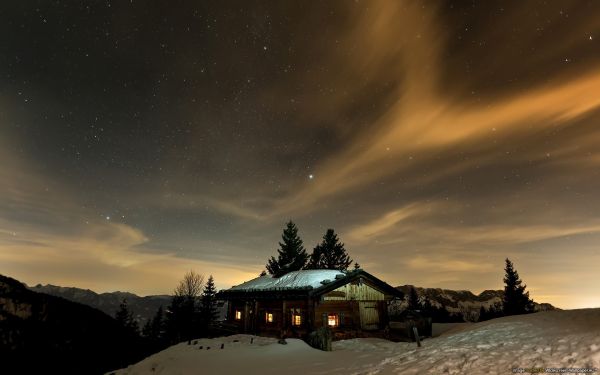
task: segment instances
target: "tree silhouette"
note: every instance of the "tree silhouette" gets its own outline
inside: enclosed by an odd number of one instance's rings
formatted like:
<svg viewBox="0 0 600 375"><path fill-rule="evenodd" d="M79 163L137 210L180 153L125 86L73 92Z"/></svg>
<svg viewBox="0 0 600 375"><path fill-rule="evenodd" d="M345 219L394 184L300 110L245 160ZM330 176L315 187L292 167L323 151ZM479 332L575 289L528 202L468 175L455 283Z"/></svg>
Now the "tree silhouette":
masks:
<svg viewBox="0 0 600 375"><path fill-rule="evenodd" d="M512 262L506 257L505 273L504 282L505 284L503 302L503 311L505 315L515 315L533 312L533 302L529 297L529 292L525 292L526 285L522 283L517 271L515 270Z"/></svg>
<svg viewBox="0 0 600 375"><path fill-rule="evenodd" d="M143 331L143 335L155 341L161 340L163 336L164 324L164 314L162 306L159 306L155 315L153 318L148 320L145 325Z"/></svg>
<svg viewBox="0 0 600 375"><path fill-rule="evenodd" d="M179 296L189 300L194 300L199 296L202 291L204 279L203 275L199 274L192 270L191 270L185 274L183 279L179 283L174 292L174 296Z"/></svg>
<svg viewBox="0 0 600 375"><path fill-rule="evenodd" d="M408 304L407 309L412 310L419 310L420 308L419 298L416 289L412 286L411 285L408 296Z"/></svg>
<svg viewBox="0 0 600 375"><path fill-rule="evenodd" d="M166 314L166 324L167 338L173 343L190 339L195 335L199 333L198 320L198 300L203 287L204 276L190 270L179 283L175 290Z"/></svg>
<svg viewBox="0 0 600 375"><path fill-rule="evenodd" d="M298 227L290 220L283 231L282 238L282 242L279 242L278 258L272 257L268 260L266 267L268 272L275 277L279 277L289 272L300 270L305 266L308 256L303 246L303 242L298 235Z"/></svg>
<svg viewBox="0 0 600 375"><path fill-rule="evenodd" d="M335 233L333 229L328 229L323 237L322 242L315 247L311 255L306 269L326 269L347 270L349 266L353 261L348 255L344 247L344 244L340 242L338 237Z"/></svg>
<svg viewBox="0 0 600 375"><path fill-rule="evenodd" d="M218 313L216 303L216 289L214 283L214 279L212 275L210 275L204 288L201 299L201 317L203 325L206 328L217 319Z"/></svg>
<svg viewBox="0 0 600 375"><path fill-rule="evenodd" d="M134 317L132 312L129 310L126 299L123 299L119 307L119 309L116 313L115 318L120 325L136 334L139 334L139 327L137 322Z"/></svg>
<svg viewBox="0 0 600 375"><path fill-rule="evenodd" d="M313 250L308 259L308 261L305 267L305 269L317 269L321 268L321 264L322 254L321 250L318 244Z"/></svg>

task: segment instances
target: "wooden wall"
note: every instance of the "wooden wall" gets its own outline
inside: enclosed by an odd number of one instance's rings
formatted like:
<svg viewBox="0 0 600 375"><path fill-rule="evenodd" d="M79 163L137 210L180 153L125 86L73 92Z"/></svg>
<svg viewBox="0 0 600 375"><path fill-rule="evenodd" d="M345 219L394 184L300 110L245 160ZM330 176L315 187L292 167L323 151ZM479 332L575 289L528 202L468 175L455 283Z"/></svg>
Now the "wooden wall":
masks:
<svg viewBox="0 0 600 375"><path fill-rule="evenodd" d="M315 310L315 328L322 327L327 324L327 320L323 320L324 316L330 313L335 313L340 315L340 328L358 329L360 324L359 306L357 301L325 301L316 305Z"/></svg>
<svg viewBox="0 0 600 375"><path fill-rule="evenodd" d="M346 284L324 295L323 299L326 301L341 301L345 300L370 301L380 301L385 300L385 295L380 291L367 284L364 280L361 282L356 281Z"/></svg>
<svg viewBox="0 0 600 375"><path fill-rule="evenodd" d="M288 336L294 337L308 331L309 327L312 323L312 304L305 300L234 300L229 303L230 308L227 320L232 323L236 324L239 328L240 332L263 334L277 337L285 331ZM302 320L301 326L293 326L291 313L292 309L299 309ZM242 319L236 321L235 316L236 310L241 312ZM269 313L273 314L273 322L267 322L266 316Z"/></svg>

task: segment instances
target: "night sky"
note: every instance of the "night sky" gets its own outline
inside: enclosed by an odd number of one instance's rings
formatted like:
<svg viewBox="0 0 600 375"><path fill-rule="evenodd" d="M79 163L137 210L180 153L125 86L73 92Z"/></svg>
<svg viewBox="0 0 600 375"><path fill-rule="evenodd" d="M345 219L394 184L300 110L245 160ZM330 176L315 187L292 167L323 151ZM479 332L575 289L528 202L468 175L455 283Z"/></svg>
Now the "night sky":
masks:
<svg viewBox="0 0 600 375"><path fill-rule="evenodd" d="M105 291L124 290L142 294L167 294L188 269L214 275L220 289L257 276L270 256L275 254L285 221L294 220L309 252L319 241L327 228L335 228L349 253L366 270L390 283L479 291L502 288L504 258L510 257L536 302L549 302L563 308L600 306L600 1L459 2L421 1L220 1L4 1L0 6L0 272L30 284L47 283Z"/></svg>

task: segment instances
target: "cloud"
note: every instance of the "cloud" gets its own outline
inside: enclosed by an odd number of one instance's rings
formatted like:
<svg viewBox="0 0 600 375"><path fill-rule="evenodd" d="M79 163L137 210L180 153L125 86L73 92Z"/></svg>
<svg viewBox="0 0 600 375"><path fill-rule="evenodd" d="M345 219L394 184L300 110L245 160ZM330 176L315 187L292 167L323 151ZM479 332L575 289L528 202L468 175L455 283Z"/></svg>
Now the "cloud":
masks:
<svg viewBox="0 0 600 375"><path fill-rule="evenodd" d="M486 247L501 245L513 245L578 235L600 233L600 223L579 223L574 219L566 219L565 214L549 211L545 217L522 217L512 223L458 225L443 218L450 214L454 216L469 216L474 211L482 211L482 206L471 209L465 204L453 204L446 202L416 202L385 213L369 222L354 227L348 233L348 238L356 245L376 242L382 244L392 244L405 241L409 238L415 243L429 242L429 247L435 249L435 243L443 243L443 248L449 246L460 248ZM517 216L518 207L505 207L493 220L505 222L507 217Z"/></svg>
<svg viewBox="0 0 600 375"><path fill-rule="evenodd" d="M374 240L390 233L390 231L395 231L398 224L402 224L409 219L417 219L425 215L431 215L434 209L441 209L442 203L424 202L415 202L395 210L389 211L382 216L369 222L362 224L351 229L348 235L351 240L361 242Z"/></svg>
<svg viewBox="0 0 600 375"><path fill-rule="evenodd" d="M442 238L455 244L470 245L478 245L517 244L546 240L555 238L585 234L600 233L600 224L592 225L567 224L543 225L537 225L535 223L528 225L500 225L474 226L458 228L431 228L432 236Z"/></svg>
<svg viewBox="0 0 600 375"><path fill-rule="evenodd" d="M98 291L108 291L121 289L125 286L130 290L141 294L158 293L170 293L172 289L187 270L194 269L201 273L211 273L216 275L218 287L224 288L255 276L254 272L249 272L243 265L218 263L199 259L183 258L167 252L138 248L149 241L141 231L124 224L106 223L90 223L85 231L71 235L60 235L20 229L5 222L0 222L0 227L5 228L0 235L0 262L2 266L1 272L23 280L30 284L40 282L91 288ZM21 237L27 241L18 241Z"/></svg>
<svg viewBox="0 0 600 375"><path fill-rule="evenodd" d="M437 271L450 271L454 273L475 272L488 272L496 268L494 264L462 260L442 259L438 259L422 256L417 256L409 259L406 263L407 266L413 269L421 271L434 269Z"/></svg>
<svg viewBox="0 0 600 375"><path fill-rule="evenodd" d="M126 223L108 220L80 204L78 195L62 183L42 173L25 159L8 153L6 148L0 147L0 157L4 162L0 167L0 273L15 277L29 284L47 283L88 288L98 291L126 290L142 294L171 293L172 289L187 270L194 269L200 273L215 274L217 286L223 288L255 276L255 272L238 263L214 261L177 256L173 247L156 249L153 241L141 230ZM252 270L261 268L258 261Z"/></svg>
<svg viewBox="0 0 600 375"><path fill-rule="evenodd" d="M340 66L341 72L335 73L342 80L348 80L350 76L363 77L367 81L374 76L384 75L386 80L398 83L395 90L390 90L390 106L364 128L355 131L355 136L341 149L320 162L314 173L319 177L274 205L277 213L305 213L324 200L332 200L342 195L353 194L379 181L404 173L410 173L415 163L423 165L431 161L431 156L455 148L474 147L480 150L480 159L453 165L450 171L443 168L433 168L428 177L431 182L448 175L463 172L475 163L484 164L496 159L497 140L532 138L543 131L571 126L573 120L597 110L600 106L600 74L595 69L552 77L543 84L497 98L490 98L483 103L471 102L438 87L439 80L444 71L446 61L442 58L445 38L440 26L439 14L435 7L422 7L415 2L394 3L383 2L372 5L369 11L354 15L354 31L347 33L347 49L365 51L342 64L336 60L338 56L328 56L333 66ZM306 111L314 113L336 112L337 106L326 102L327 109L321 107L320 103L314 103ZM353 96L345 93L336 97L343 101ZM525 151L520 156L524 159L535 157Z"/></svg>

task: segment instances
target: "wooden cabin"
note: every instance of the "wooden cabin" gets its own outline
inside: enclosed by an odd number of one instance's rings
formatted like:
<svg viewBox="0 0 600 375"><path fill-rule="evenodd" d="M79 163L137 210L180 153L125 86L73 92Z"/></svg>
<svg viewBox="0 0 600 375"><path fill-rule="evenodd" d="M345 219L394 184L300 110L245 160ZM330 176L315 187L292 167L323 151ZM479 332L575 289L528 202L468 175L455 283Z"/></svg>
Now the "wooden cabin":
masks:
<svg viewBox="0 0 600 375"><path fill-rule="evenodd" d="M395 298L403 298L403 293L365 271L359 269L352 271L324 270L304 270L291 272L278 278L270 276L262 276L225 290L219 292L218 297L228 301L227 322L235 326L239 332L271 336L302 337L317 328L327 326L334 332L334 337L379 336L388 326L388 303Z"/></svg>

